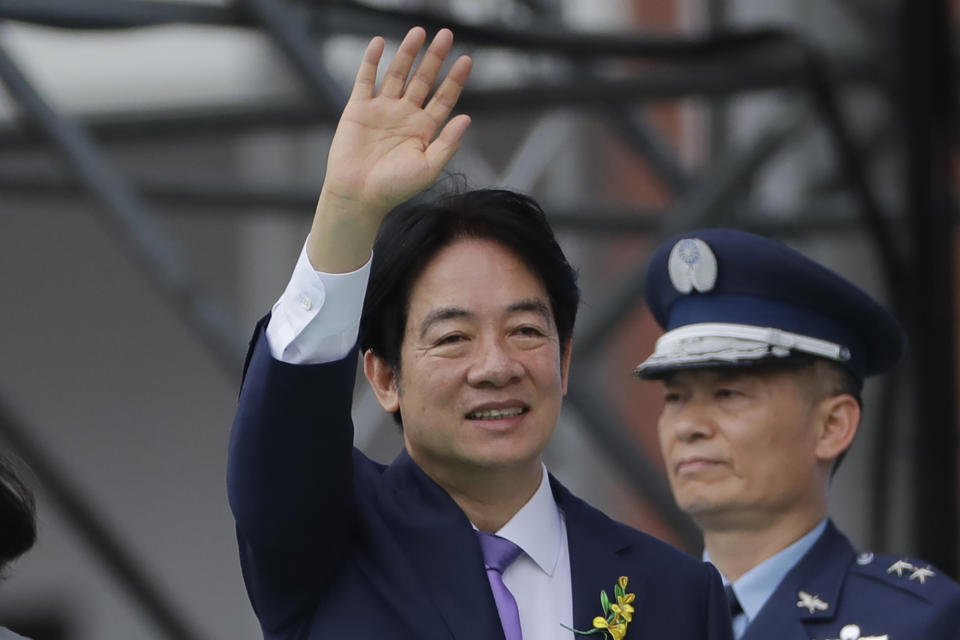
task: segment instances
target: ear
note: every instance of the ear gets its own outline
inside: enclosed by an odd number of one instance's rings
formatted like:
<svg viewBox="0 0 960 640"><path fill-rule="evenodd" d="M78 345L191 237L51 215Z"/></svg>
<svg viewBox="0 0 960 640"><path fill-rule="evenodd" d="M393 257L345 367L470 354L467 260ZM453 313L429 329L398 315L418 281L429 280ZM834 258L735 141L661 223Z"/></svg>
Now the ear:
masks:
<svg viewBox="0 0 960 640"><path fill-rule="evenodd" d="M382 358L378 356L368 349L364 354L363 361L365 375L383 409L389 413L393 413L399 410L399 395L395 370Z"/></svg>
<svg viewBox="0 0 960 640"><path fill-rule="evenodd" d="M561 372L562 392L565 397L568 385L569 370L572 354L572 338L567 341L561 363Z"/></svg>
<svg viewBox="0 0 960 640"><path fill-rule="evenodd" d="M815 451L817 458L823 461L832 461L849 448L855 438L859 425L861 414L860 406L854 398L849 393L825 398L818 407L821 430Z"/></svg>

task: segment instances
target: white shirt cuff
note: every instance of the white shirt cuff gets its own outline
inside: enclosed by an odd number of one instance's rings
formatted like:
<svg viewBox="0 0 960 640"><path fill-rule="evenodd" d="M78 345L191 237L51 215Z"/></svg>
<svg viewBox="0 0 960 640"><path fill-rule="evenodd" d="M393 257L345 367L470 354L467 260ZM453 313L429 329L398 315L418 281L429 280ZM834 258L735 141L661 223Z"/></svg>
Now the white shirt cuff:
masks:
<svg viewBox="0 0 960 640"><path fill-rule="evenodd" d="M347 355L356 342L364 298L370 270L370 260L357 270L342 275L315 271L307 256L305 243L287 287L273 308L271 317L266 330L266 337L271 353L275 359L292 364L315 364L336 361Z"/></svg>

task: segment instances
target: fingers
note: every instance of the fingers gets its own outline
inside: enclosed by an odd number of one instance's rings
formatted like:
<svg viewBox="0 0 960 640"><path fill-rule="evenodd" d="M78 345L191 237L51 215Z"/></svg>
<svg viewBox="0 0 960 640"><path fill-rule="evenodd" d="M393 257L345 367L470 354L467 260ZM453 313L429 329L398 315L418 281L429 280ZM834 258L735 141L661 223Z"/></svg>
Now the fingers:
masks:
<svg viewBox="0 0 960 640"><path fill-rule="evenodd" d="M426 39L426 31L420 27L413 27L406 35L400 45L396 54L387 69L380 90L380 95L396 98L401 96L408 75L416 58Z"/></svg>
<svg viewBox="0 0 960 640"><path fill-rule="evenodd" d="M351 94L351 99L373 98L378 66L385 44L383 37L377 36L370 41L365 51L363 59L357 73Z"/></svg>
<svg viewBox="0 0 960 640"><path fill-rule="evenodd" d="M424 108L425 112L437 123L443 123L449 116L457 102L472 68L472 59L465 55L458 58L433 96Z"/></svg>
<svg viewBox="0 0 960 640"><path fill-rule="evenodd" d="M462 139L471 121L470 117L464 113L450 120L441 131L439 135L425 150L426 157L429 165L438 169L442 168L448 163L459 148Z"/></svg>
<svg viewBox="0 0 960 640"><path fill-rule="evenodd" d="M453 40L453 33L447 29L441 29L436 35L428 48L409 83L403 98L419 107L433 88L440 69L452 46Z"/></svg>

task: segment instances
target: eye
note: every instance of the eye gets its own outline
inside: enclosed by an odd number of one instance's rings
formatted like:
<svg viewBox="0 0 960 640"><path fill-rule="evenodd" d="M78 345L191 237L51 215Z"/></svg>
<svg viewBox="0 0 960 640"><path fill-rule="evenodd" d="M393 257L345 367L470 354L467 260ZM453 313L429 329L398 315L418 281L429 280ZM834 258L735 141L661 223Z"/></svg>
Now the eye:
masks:
<svg viewBox="0 0 960 640"><path fill-rule="evenodd" d="M435 343L435 345L451 345L456 344L467 339L463 334L455 333L454 334L450 334L440 337Z"/></svg>
<svg viewBox="0 0 960 640"><path fill-rule="evenodd" d="M515 332L520 335L534 337L541 337L546 335L542 330L536 327L527 325L518 328Z"/></svg>
<svg viewBox="0 0 960 640"><path fill-rule="evenodd" d="M664 393L664 402L668 404L677 403L680 399L680 393L673 391L668 391Z"/></svg>
<svg viewBox="0 0 960 640"><path fill-rule="evenodd" d="M715 396L719 399L725 399L734 397L740 395L739 391L734 389L726 388L720 388L715 391Z"/></svg>

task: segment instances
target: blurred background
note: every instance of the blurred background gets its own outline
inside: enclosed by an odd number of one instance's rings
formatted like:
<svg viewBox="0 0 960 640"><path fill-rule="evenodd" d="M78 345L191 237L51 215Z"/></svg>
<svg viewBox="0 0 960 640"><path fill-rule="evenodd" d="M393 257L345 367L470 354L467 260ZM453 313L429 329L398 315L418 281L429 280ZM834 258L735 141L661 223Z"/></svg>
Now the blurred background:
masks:
<svg viewBox="0 0 960 640"><path fill-rule="evenodd" d="M918 554L957 576L956 283L955 28L960 2L943 0L295 0L0 0L0 449L14 457L39 498L39 542L0 582L0 623L38 640L260 638L243 586L225 491L226 447L248 333L283 290L308 228L323 176L328 142L365 44L375 33L388 37L388 55L410 26L453 27L459 51L474 55L474 74L459 106L475 121L451 168L475 187L503 185L531 193L545 206L584 288L569 397L547 464L569 487L617 517L698 554L699 536L670 499L655 438L661 389L631 380L630 370L650 352L659 331L641 302L648 252L667 235L699 226L732 226L780 238L846 275L897 310L910 332L910 355L892 375L868 382L862 432L833 483L832 516L862 549ZM400 437L363 383L356 394L357 445L384 462L397 453Z"/></svg>

